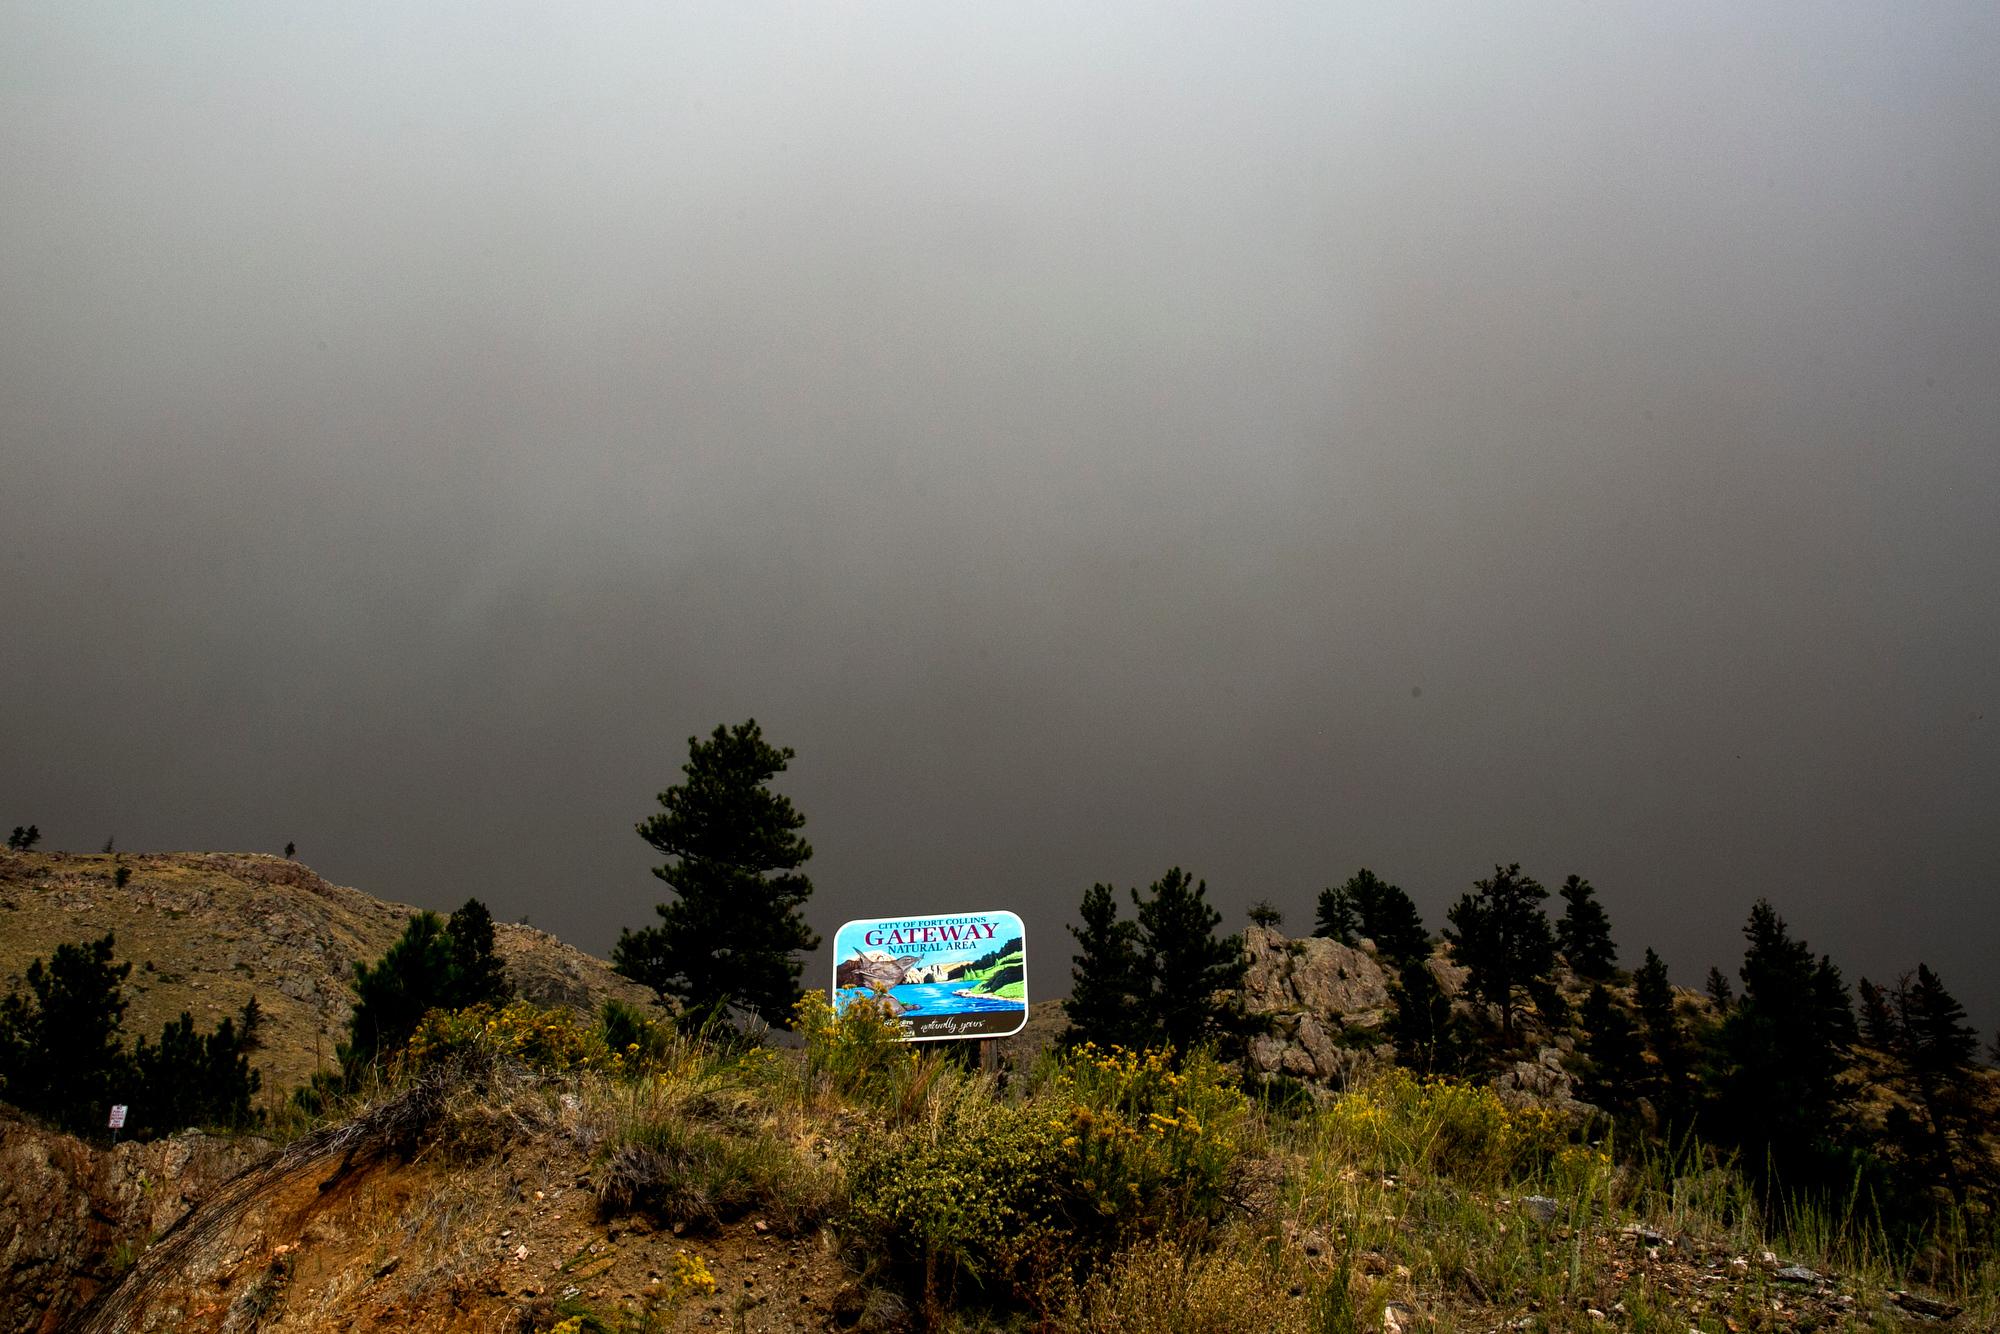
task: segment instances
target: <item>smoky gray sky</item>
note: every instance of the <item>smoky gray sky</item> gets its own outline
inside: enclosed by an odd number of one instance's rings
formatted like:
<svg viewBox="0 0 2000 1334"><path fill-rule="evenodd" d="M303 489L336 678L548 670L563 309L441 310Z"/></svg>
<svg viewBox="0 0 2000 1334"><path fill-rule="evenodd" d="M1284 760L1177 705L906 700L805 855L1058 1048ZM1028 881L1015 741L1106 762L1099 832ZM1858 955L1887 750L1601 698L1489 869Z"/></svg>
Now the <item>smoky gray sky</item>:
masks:
<svg viewBox="0 0 2000 1334"><path fill-rule="evenodd" d="M1855 978L1933 964L1989 1030L2000 1012L2000 202L2000 14L1989 5L985 6L14 4L0 8L0 702L0 822L37 822L57 848L281 848L370 893L445 908L472 894L600 952L659 897L633 826L679 773L688 735L752 715L799 755L783 786L808 816L818 930L858 915L1010 906L1027 918L1037 994L1067 990L1070 919L1087 885L1195 870L1233 924L1266 896L1303 932L1317 890L1365 864L1410 889L1431 922L1497 860L1598 884L1629 962L1654 943L1686 984L1741 960L1740 924L1759 895Z"/></svg>

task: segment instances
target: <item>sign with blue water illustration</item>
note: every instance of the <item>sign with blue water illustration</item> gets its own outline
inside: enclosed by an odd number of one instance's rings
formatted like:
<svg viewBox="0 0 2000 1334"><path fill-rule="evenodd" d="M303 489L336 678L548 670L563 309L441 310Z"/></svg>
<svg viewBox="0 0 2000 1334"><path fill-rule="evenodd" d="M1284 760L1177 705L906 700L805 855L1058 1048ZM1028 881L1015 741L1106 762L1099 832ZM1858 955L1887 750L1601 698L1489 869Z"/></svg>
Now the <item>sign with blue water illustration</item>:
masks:
<svg viewBox="0 0 2000 1334"><path fill-rule="evenodd" d="M855 920L844 924L835 935L833 1003L837 1011L858 1000L871 997L890 1008L900 1024L906 1041L1004 1037L1021 1031L1028 1017L1023 923L1015 913L1003 910L934 916Z"/></svg>

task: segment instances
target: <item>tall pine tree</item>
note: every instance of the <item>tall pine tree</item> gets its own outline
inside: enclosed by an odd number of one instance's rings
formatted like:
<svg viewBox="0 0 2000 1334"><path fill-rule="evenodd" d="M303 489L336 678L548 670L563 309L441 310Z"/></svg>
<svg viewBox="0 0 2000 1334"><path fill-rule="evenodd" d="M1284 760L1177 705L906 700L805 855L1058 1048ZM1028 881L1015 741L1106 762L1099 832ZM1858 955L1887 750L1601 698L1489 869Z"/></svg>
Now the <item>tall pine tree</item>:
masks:
<svg viewBox="0 0 2000 1334"><path fill-rule="evenodd" d="M786 768L796 752L767 744L754 718L734 727L718 726L707 741L690 737L684 781L657 796L662 809L638 825L640 836L669 859L653 870L675 897L658 905L659 925L622 933L612 955L617 970L681 1002L684 1017L696 1022L738 1006L774 1025L786 1024L800 993L801 953L819 945L799 910L813 888L799 868L813 855L799 831L806 821L787 798L770 790L769 783Z"/></svg>
<svg viewBox="0 0 2000 1334"><path fill-rule="evenodd" d="M1080 907L1081 925L1067 928L1077 942L1078 952L1073 958L1071 995L1064 1005L1069 1024L1064 1040L1069 1044L1092 1041L1101 1046L1143 1047L1151 1033L1146 1008L1148 989L1140 972L1137 923L1121 919L1115 889L1101 882L1086 892Z"/></svg>
<svg viewBox="0 0 2000 1334"><path fill-rule="evenodd" d="M1805 942L1795 939L1768 900L1758 900L1743 931L1748 945L1740 972L1744 993L1724 1022L1721 1038L1726 1067L1721 1082L1720 1119L1726 1132L1749 1151L1747 1162L1757 1172L1769 1164L1794 1185L1812 1181L1826 1168L1833 1135L1838 1078L1846 1063L1844 1036L1853 1027L1851 1009L1842 1024L1836 973L1828 960L1815 961Z"/></svg>

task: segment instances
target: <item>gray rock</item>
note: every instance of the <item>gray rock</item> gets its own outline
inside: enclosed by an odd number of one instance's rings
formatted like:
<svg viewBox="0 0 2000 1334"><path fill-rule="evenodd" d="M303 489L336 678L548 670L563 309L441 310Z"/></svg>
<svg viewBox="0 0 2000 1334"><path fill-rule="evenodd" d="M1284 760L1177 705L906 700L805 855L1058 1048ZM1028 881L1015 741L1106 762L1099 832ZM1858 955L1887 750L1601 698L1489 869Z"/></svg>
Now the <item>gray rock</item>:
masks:
<svg viewBox="0 0 2000 1334"><path fill-rule="evenodd" d="M1546 1225L1555 1223L1560 1211L1560 1202L1550 1197L1533 1195L1522 1198L1519 1202L1524 1213L1538 1223Z"/></svg>
<svg viewBox="0 0 2000 1334"><path fill-rule="evenodd" d="M1795 1283L1817 1283L1820 1276L1814 1271L1806 1267L1794 1264L1782 1267L1776 1270L1774 1277L1780 1281Z"/></svg>

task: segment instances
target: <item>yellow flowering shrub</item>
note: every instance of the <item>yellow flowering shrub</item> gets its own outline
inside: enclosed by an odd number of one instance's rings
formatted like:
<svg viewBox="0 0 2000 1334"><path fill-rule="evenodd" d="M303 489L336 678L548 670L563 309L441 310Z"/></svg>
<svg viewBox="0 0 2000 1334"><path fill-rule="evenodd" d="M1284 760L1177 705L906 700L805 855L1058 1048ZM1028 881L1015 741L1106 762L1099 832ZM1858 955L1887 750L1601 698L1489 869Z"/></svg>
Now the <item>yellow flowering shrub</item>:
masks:
<svg viewBox="0 0 2000 1334"><path fill-rule="evenodd" d="M1175 1069L1170 1050L1104 1050L1087 1043L1057 1062L1048 1092L1067 1104L1062 1144L1085 1191L1099 1213L1125 1227L1136 1217L1159 1223L1207 1217L1221 1205L1231 1169L1243 1151L1243 1133L1250 1104L1228 1071L1207 1051L1197 1051Z"/></svg>
<svg viewBox="0 0 2000 1334"><path fill-rule="evenodd" d="M1535 1106L1511 1107L1491 1088L1435 1077L1422 1079L1400 1067L1386 1071L1364 1088L1339 1095L1319 1116L1320 1131L1349 1157L1368 1162L1379 1170L1450 1177L1468 1184L1490 1184L1544 1173L1571 1151L1571 1120L1555 1109Z"/></svg>
<svg viewBox="0 0 2000 1334"><path fill-rule="evenodd" d="M457 1054L477 1050L551 1074L575 1070L619 1072L625 1060L607 1046L600 1031L564 1008L541 1008L518 999L503 1006L482 1005L454 1011L433 1010L424 1017L406 1049L406 1059L419 1068Z"/></svg>
<svg viewBox="0 0 2000 1334"><path fill-rule="evenodd" d="M794 1030L804 1038L808 1079L828 1081L836 1091L847 1096L879 1096L903 1082L919 1059L913 1044L904 1041L900 1021L888 1006L865 998L850 1002L837 1012L825 993L809 989L794 1006Z"/></svg>

